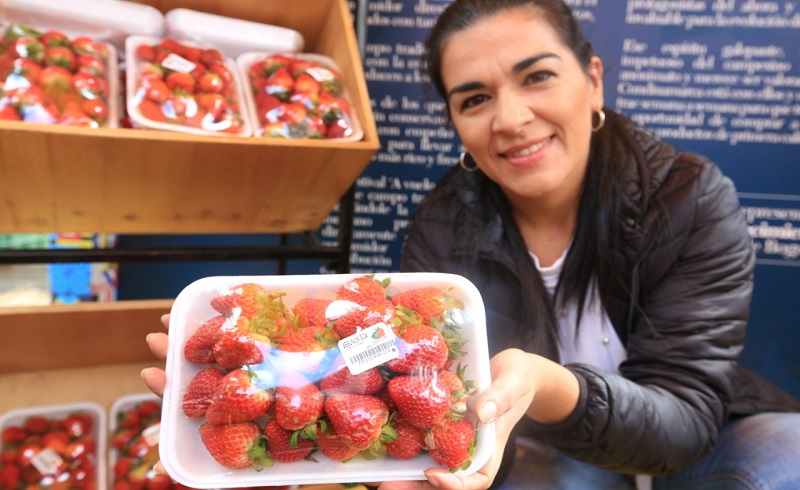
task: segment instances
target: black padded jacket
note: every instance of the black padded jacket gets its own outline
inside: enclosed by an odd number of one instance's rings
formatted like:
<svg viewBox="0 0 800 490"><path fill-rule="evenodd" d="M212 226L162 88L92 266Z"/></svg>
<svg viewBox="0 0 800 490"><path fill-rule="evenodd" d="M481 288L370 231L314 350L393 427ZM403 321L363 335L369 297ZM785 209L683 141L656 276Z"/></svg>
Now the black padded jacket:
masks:
<svg viewBox="0 0 800 490"><path fill-rule="evenodd" d="M581 388L579 404L567 421L547 427L525 419L517 429L546 443L575 458L614 472L662 475L690 466L713 449L718 430L729 418L765 411L799 411L800 402L737 363L748 320L753 284L754 254L733 183L714 164L697 154L679 152L640 129L630 128L645 158L643 165L632 158L626 164L622 215L622 246L614 254L615 269L626 279L611 294L605 308L628 354L618 373L609 373L581 363L566 366L577 375ZM521 319L520 271L511 261L502 218L476 199L476 184L486 177L480 172L469 173L456 166L440 181L414 213L403 245L402 272L451 272L467 277L478 287L487 311L487 326L491 355L512 346L558 360L558 349L552 345L520 345L521 331L532 327ZM466 267L460 259L467 245L477 247L479 260ZM463 213L479 213L486 221L466 227Z"/></svg>

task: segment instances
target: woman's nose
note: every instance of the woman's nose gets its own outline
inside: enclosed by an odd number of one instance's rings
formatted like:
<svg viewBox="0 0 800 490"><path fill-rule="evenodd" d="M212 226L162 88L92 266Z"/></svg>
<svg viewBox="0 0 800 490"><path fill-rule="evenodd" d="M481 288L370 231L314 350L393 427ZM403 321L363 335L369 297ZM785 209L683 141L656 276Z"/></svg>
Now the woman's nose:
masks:
<svg viewBox="0 0 800 490"><path fill-rule="evenodd" d="M496 94L496 113L494 116L492 128L494 132L502 132L512 134L517 134L526 125L535 119L535 114L525 99L516 90L506 90Z"/></svg>

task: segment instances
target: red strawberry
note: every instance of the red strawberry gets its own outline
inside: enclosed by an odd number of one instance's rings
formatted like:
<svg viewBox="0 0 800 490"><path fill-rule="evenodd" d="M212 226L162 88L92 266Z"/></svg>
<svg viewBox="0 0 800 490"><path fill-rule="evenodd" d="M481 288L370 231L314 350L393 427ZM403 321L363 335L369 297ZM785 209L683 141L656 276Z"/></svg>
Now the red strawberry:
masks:
<svg viewBox="0 0 800 490"><path fill-rule="evenodd" d="M235 309L239 309L242 316L249 318L253 318L263 306L268 294L260 285L253 283L243 283L228 289L221 290L218 295L211 299L210 304L217 311L224 315L229 316L233 314Z"/></svg>
<svg viewBox="0 0 800 490"><path fill-rule="evenodd" d="M284 428L273 418L266 422L264 432L267 439L267 448L272 459L282 462L294 462L304 458L310 454L314 450L315 446L314 442L310 439L293 436L292 432Z"/></svg>
<svg viewBox="0 0 800 490"><path fill-rule="evenodd" d="M189 338L184 346L184 356L189 362L203 364L214 363L213 347L218 342L222 335L222 328L226 320L226 317L219 315L202 324Z"/></svg>
<svg viewBox="0 0 800 490"><path fill-rule="evenodd" d="M76 56L70 48L62 46L48 47L44 52L44 56L43 61L46 66L59 66L71 71L75 70L77 62Z"/></svg>
<svg viewBox="0 0 800 490"><path fill-rule="evenodd" d="M70 44L69 39L63 32L56 30L50 30L43 32L39 39L43 43L45 47L49 47L60 46L69 47Z"/></svg>
<svg viewBox="0 0 800 490"><path fill-rule="evenodd" d="M44 434L49 431L51 425L49 420L47 417L36 415L28 417L24 422L22 428L30 434Z"/></svg>
<svg viewBox="0 0 800 490"><path fill-rule="evenodd" d="M432 287L423 287L402 292L395 294L391 299L394 304L413 311L419 314L422 318L423 323L430 325L432 318L437 317L443 318L446 312L450 310L463 307L463 303L453 299L447 291L441 288Z"/></svg>
<svg viewBox="0 0 800 490"><path fill-rule="evenodd" d="M404 420L400 420L393 426L398 436L395 440L386 444L386 454L399 459L405 460L413 458L424 450L426 433L423 429L414 426Z"/></svg>
<svg viewBox="0 0 800 490"><path fill-rule="evenodd" d="M366 306L378 301L382 301L386 299L386 293L385 289L388 284L389 279L380 282L374 279L374 276L361 276L349 280L340 286L337 290L337 298L354 302Z"/></svg>
<svg viewBox="0 0 800 490"><path fill-rule="evenodd" d="M6 489L15 489L19 487L21 481L22 473L19 467L15 465L8 465L0 468L0 488Z"/></svg>
<svg viewBox="0 0 800 490"><path fill-rule="evenodd" d="M206 368L197 373L190 382L186 388L182 402L182 408L186 416L190 418L197 418L204 417L208 407L211 403L213 395L221 380L225 377L225 373L221 370L217 368Z"/></svg>
<svg viewBox="0 0 800 490"><path fill-rule="evenodd" d="M357 308L341 317L336 319L333 327L339 337L344 338L351 336L361 329L367 328L379 323L384 323L388 324L395 316L395 307L391 302L385 299L378 299L367 305Z"/></svg>
<svg viewBox="0 0 800 490"><path fill-rule="evenodd" d="M348 441L335 433L335 430L329 428L329 432L324 432L319 435L316 442L322 453L327 457L336 461L348 461L359 454L360 450L350 446Z"/></svg>
<svg viewBox="0 0 800 490"><path fill-rule="evenodd" d="M212 396L211 402L206 412L206 418L208 422L216 425L237 423L254 420L266 414L272 406L274 398L271 390L265 388L255 373L238 369L227 374L218 384Z"/></svg>
<svg viewBox="0 0 800 490"><path fill-rule="evenodd" d="M264 360L264 353L269 350L269 345L261 341L257 341L254 334L249 329L249 320L244 317L240 317L236 324L232 326L230 322L226 323L219 339L213 348L213 356L217 363L226 370L234 370L244 366L261 364Z"/></svg>
<svg viewBox="0 0 800 490"><path fill-rule="evenodd" d="M333 372L320 380L320 389L327 395L338 393L347 393L365 395L372 395L378 392L384 386L385 381L383 376L378 368L372 368L356 375L351 374L340 355L337 360Z"/></svg>
<svg viewBox="0 0 800 490"><path fill-rule="evenodd" d="M324 397L317 386L302 375L294 373L285 373L280 379L275 395L275 420L286 430L298 430L302 429L310 424L314 424L323 412Z"/></svg>
<svg viewBox="0 0 800 490"><path fill-rule="evenodd" d="M286 67L279 67L272 72L268 77L264 86L264 90L267 94L272 95L284 101L290 96L294 89L294 79Z"/></svg>
<svg viewBox="0 0 800 490"><path fill-rule="evenodd" d="M44 44L33 36L23 36L16 39L10 49L17 57L28 58L38 63L43 63L44 55L45 48Z"/></svg>
<svg viewBox="0 0 800 490"><path fill-rule="evenodd" d="M368 449L381 438L383 428L388 420L389 412L385 404L379 399L374 396L346 394L334 394L326 398L324 408L329 420L335 431L351 447L361 450Z"/></svg>
<svg viewBox="0 0 800 490"><path fill-rule="evenodd" d="M446 419L440 424L432 427L429 434L426 438L426 444L432 457L436 463L442 466L455 469L468 467L471 454L473 450L476 433L471 423L465 419L456 420Z"/></svg>
<svg viewBox="0 0 800 490"><path fill-rule="evenodd" d="M450 392L448 388L438 375L427 375L415 376L401 375L390 380L387 387L390 396L397 406L399 411L408 422L420 428L427 429L441 422L449 411L452 401Z"/></svg>
<svg viewBox="0 0 800 490"><path fill-rule="evenodd" d="M303 328L290 332L283 336L277 348L287 352L300 352L304 353L325 351L334 347L339 338L333 330L328 328L311 326Z"/></svg>
<svg viewBox="0 0 800 490"><path fill-rule="evenodd" d="M26 439L27 435L26 431L22 428L17 426L6 426L0 434L0 442L5 446L10 445L14 445L20 443Z"/></svg>
<svg viewBox="0 0 800 490"><path fill-rule="evenodd" d="M465 413L467 409L468 397L476 392L475 381L468 380L464 380L464 373L465 369L459 364L455 373L448 370L442 370L437 373L447 387L451 394L452 404L451 409L454 413L459 414Z"/></svg>
<svg viewBox="0 0 800 490"><path fill-rule="evenodd" d="M171 91L180 90L188 94L193 94L195 89L196 83L195 79L187 73L179 72L173 72L166 76L165 82Z"/></svg>
<svg viewBox="0 0 800 490"><path fill-rule="evenodd" d="M216 425L208 423L202 424L199 429L201 440L210 454L218 463L227 468L236 469L251 466L258 470L263 466L271 466L272 462L266 455L264 438L261 428L257 423L251 421L234 424Z"/></svg>
<svg viewBox="0 0 800 490"><path fill-rule="evenodd" d="M343 116L339 116L329 122L325 133L325 137L331 139L338 139L348 137L353 134L353 129L349 119Z"/></svg>
<svg viewBox="0 0 800 490"><path fill-rule="evenodd" d="M72 39L72 48L77 53L85 53L94 55L105 60L109 58L109 49L107 44L101 41L96 41L86 36L80 36Z"/></svg>
<svg viewBox="0 0 800 490"><path fill-rule="evenodd" d="M310 75L306 73L302 73L296 76L294 90L296 92L301 92L318 93L320 90L320 86L319 82Z"/></svg>
<svg viewBox="0 0 800 490"><path fill-rule="evenodd" d="M438 330L426 325L415 325L407 328L397 343L400 357L388 361L387 366L392 371L406 374L415 373L419 374L430 373L441 370L448 358L448 349L444 337Z"/></svg>
<svg viewBox="0 0 800 490"><path fill-rule="evenodd" d="M225 86L223 79L216 73L208 71L200 76L197 81L197 91L200 93L221 93Z"/></svg>
<svg viewBox="0 0 800 490"><path fill-rule="evenodd" d="M295 303L293 310L297 318L297 322L299 327L316 326L325 326L328 322L325 314L325 310L332 301L325 299L303 297Z"/></svg>

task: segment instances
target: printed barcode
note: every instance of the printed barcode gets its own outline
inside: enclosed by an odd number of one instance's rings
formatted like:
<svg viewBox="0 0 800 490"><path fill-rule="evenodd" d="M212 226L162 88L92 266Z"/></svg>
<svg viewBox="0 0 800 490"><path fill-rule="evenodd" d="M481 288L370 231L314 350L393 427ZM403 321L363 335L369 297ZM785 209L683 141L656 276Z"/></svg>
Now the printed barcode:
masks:
<svg viewBox="0 0 800 490"><path fill-rule="evenodd" d="M372 347L354 356L350 356L350 364L362 364L383 354L384 352L395 349L394 342L383 342Z"/></svg>

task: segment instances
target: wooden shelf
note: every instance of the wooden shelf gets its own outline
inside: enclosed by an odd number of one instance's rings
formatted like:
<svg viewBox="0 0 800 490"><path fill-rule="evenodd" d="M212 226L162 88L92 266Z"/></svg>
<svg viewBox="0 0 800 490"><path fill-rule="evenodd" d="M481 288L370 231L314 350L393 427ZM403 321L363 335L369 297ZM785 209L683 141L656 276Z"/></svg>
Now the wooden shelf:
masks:
<svg viewBox="0 0 800 490"><path fill-rule="evenodd" d="M306 0L302 8L288 8L285 1L272 0L134 0L166 12L175 8L185 8L292 28L305 36L305 51L329 56L340 66L345 86L365 133L361 142L338 142L334 140L285 140L195 135L173 132L108 128L92 129L0 121L0 203L0 233L67 232L160 233L291 233L317 230L380 147L347 0Z"/></svg>

